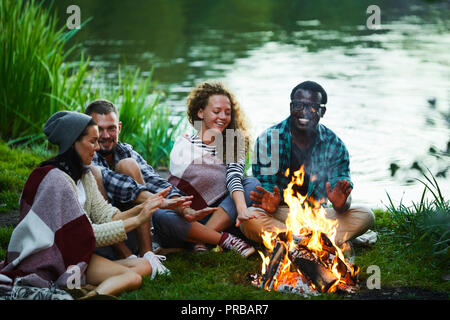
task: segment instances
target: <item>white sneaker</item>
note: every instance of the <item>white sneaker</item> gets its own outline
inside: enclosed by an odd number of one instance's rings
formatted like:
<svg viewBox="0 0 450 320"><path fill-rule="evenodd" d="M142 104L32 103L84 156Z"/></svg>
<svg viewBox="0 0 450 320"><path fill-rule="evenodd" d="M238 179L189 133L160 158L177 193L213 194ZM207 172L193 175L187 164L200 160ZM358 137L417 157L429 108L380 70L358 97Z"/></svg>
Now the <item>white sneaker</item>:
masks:
<svg viewBox="0 0 450 320"><path fill-rule="evenodd" d="M165 261L166 257L162 255L157 255L150 251L146 252L143 257L144 258L149 261L150 265L151 265L152 269L151 279L155 279L153 278L158 274L165 274L170 275L170 271L159 261Z"/></svg>

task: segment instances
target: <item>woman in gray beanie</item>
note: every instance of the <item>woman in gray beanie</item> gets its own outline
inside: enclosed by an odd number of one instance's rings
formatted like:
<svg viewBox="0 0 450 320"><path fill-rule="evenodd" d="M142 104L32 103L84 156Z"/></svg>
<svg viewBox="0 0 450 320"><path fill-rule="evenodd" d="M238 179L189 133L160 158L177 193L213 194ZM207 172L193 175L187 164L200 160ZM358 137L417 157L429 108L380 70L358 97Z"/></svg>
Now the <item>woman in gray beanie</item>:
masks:
<svg viewBox="0 0 450 320"><path fill-rule="evenodd" d="M30 215L38 215L47 225L43 230L53 230L54 244L58 249L59 254L51 254L41 248L33 248L27 251L34 261L40 261L31 266L18 261L12 268L19 270L33 271L45 280L61 284L62 279L67 279L60 285L69 284L68 270L74 265L88 264L81 273L82 283L92 285L97 288L86 293L84 299L102 295L117 295L123 292L138 289L141 284L141 277L151 274L151 267L147 260L141 258L112 261L97 255L93 251L95 247L110 245L125 240L127 233L150 219L152 214L159 208L165 191L156 195L147 201L127 211L122 212L108 203L102 196L98 190L95 179L89 167L95 153L99 149L98 140L99 134L97 125L89 115L68 111L60 111L51 116L44 126L44 131L50 142L59 146L59 152L57 156L46 161L33 171L25 186L21 199L21 223L26 224ZM20 243L14 246L19 248L27 235L13 238ZM11 252L11 257L17 256L16 252ZM5 265L11 264L8 258ZM30 229L37 228L35 223ZM41 253L41 257L35 257Z"/></svg>

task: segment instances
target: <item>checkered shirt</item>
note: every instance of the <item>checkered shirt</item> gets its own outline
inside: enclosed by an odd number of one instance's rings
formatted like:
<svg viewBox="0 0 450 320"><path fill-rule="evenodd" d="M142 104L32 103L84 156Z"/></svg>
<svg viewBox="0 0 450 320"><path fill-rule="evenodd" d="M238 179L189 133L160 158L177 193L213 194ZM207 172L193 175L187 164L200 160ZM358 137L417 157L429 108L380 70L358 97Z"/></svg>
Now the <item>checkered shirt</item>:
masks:
<svg viewBox="0 0 450 320"><path fill-rule="evenodd" d="M325 186L326 182L330 182L333 189L339 179L349 181L352 188L354 187L350 177L350 161L348 152L342 140L332 131L323 125L318 123L318 132L311 152L310 181L308 187L307 197L312 196L317 200L327 201L326 187ZM256 140L252 169L253 175L261 181L262 187L273 193L273 188L276 184L282 193L289 182L285 174L290 164L291 153L290 116L288 118L264 131ZM290 170L298 170L298 168L291 168Z"/></svg>
<svg viewBox="0 0 450 320"><path fill-rule="evenodd" d="M101 167L103 184L108 197L112 203L127 203L135 200L138 195L141 191L146 190L152 193L156 193L171 185L167 180L162 178L144 159L141 155L134 151L131 145L122 142L118 142L115 149L114 156L114 160L115 166L121 159L132 158L137 162L141 170L145 183L145 185L140 185L132 178L127 175L118 173L110 169L106 159L96 152L91 164ZM170 197L176 195L182 195L182 192L173 185L171 190L167 197Z"/></svg>

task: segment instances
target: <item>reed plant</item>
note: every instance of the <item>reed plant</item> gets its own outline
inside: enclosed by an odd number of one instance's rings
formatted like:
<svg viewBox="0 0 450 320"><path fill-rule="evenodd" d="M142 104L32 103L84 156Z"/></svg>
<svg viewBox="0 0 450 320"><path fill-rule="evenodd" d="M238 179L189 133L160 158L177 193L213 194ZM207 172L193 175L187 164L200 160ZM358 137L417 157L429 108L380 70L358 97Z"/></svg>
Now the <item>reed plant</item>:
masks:
<svg viewBox="0 0 450 320"><path fill-rule="evenodd" d="M42 126L49 116L62 108L73 109L76 105L76 99L66 97L76 97L81 91L84 77L87 71L88 60L82 59L75 63L66 63L65 59L76 47L65 48L67 40L72 36L74 32L66 32L64 28L58 28L56 16L51 14L47 9L43 8L42 3L38 4L33 0L29 1L0 0L0 60L0 136L6 140L21 138L33 141L33 136L38 135L42 132Z"/></svg>
<svg viewBox="0 0 450 320"><path fill-rule="evenodd" d="M131 72L129 68L118 66L117 78L109 83L102 82L103 75L101 70L94 70L89 67L89 58L80 53L78 58L74 58L77 54L77 44L70 47L66 44L78 29L68 31L65 27L57 28L57 16L34 0L26 1L0 0L0 66L0 137L10 145L38 145L39 151L49 146L42 131L44 123L54 113L61 110L67 110L83 112L85 107L93 100L99 98L107 99L118 105L123 128L120 137L122 141L132 144L152 166L168 166L169 152L173 145L173 138L182 121L172 123L167 107L161 104L163 93L158 91L152 78L153 70L145 78L138 69ZM68 62L69 56L76 61Z"/></svg>
<svg viewBox="0 0 450 320"><path fill-rule="evenodd" d="M170 152L173 146L174 140L181 128L182 119L175 121L171 119L168 107L161 102L165 94L157 88L156 82L153 79L153 68L148 74L148 76L143 77L139 69L133 70L130 69L124 70L119 65L118 74L118 85L108 84L102 94L102 97L114 102L118 107L120 121L122 122L122 129L120 135L120 141L131 144L135 150L143 156L152 167L167 167L170 159Z"/></svg>
<svg viewBox="0 0 450 320"><path fill-rule="evenodd" d="M450 201L444 197L438 183L432 173L428 170L430 177L424 173L423 175L426 181L420 179L416 179L425 186L420 201L416 202L413 201L411 205L407 206L400 201L400 205L395 205L388 193L389 204L386 207L387 211L391 218L393 223L393 228L407 240L411 242L417 242L427 241L431 242L432 254L446 261L450 262ZM427 192L431 193L433 199L429 200L424 198Z"/></svg>

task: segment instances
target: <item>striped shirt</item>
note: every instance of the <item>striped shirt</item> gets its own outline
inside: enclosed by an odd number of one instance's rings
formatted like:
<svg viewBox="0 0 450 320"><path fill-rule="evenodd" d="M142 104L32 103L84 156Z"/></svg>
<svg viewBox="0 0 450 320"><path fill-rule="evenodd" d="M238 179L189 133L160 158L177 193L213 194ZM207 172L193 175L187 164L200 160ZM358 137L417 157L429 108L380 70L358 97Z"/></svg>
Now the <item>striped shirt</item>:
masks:
<svg viewBox="0 0 450 320"><path fill-rule="evenodd" d="M231 195L235 191L244 191L243 184L245 165L245 152L241 154L238 163L231 163L227 164L226 177L226 185L229 192ZM206 145L197 134L192 134L190 138L191 143L202 148L207 152L213 156L216 156L216 147L213 145Z"/></svg>

